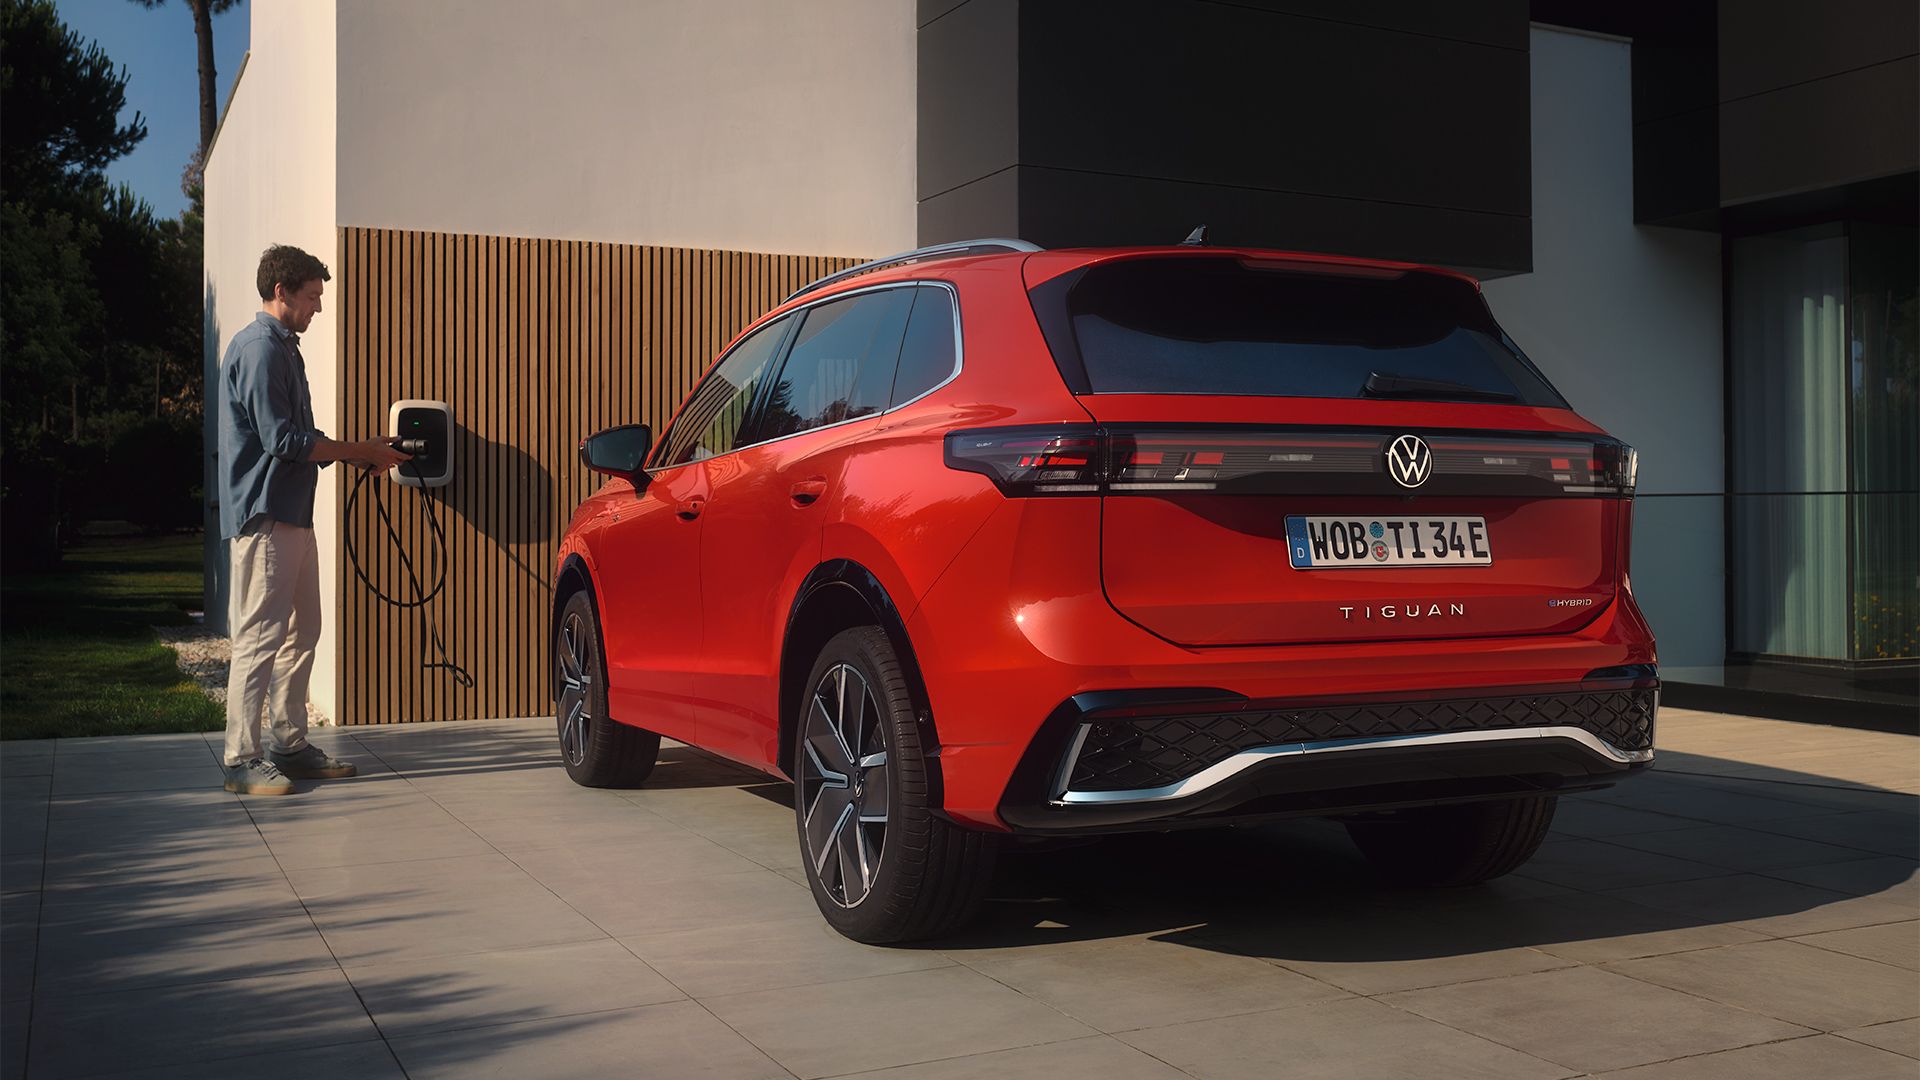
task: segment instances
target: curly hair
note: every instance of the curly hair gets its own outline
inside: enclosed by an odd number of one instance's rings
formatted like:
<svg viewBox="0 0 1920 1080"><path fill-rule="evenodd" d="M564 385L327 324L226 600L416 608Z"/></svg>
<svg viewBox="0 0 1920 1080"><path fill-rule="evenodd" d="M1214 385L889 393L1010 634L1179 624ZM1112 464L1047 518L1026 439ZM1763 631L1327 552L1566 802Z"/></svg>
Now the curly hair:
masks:
<svg viewBox="0 0 1920 1080"><path fill-rule="evenodd" d="M291 294L308 282L314 280L329 281L331 276L325 264L312 255L298 248L286 245L274 245L266 249L260 260L257 275L257 287L263 301L273 299L276 285L285 287Z"/></svg>

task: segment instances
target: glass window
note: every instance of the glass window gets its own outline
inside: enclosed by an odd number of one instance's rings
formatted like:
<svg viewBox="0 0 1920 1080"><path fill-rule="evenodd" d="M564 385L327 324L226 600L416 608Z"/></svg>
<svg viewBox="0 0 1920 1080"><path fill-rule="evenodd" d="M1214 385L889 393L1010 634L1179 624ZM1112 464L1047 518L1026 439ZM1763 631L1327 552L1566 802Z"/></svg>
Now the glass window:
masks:
<svg viewBox="0 0 1920 1080"><path fill-rule="evenodd" d="M1836 226L1736 239L1732 243L1729 428L1733 589L1730 651L1738 654L1846 659L1847 555L1845 351L1847 246L1842 229Z"/></svg>
<svg viewBox="0 0 1920 1080"><path fill-rule="evenodd" d="M806 310L779 376L770 388L755 441L770 439L880 412L886 407L914 290L902 288L867 292L819 304Z"/></svg>
<svg viewBox="0 0 1920 1080"><path fill-rule="evenodd" d="M707 458L737 448L747 413L785 334L789 319L784 317L761 328L735 346L712 372L704 379L683 408L663 443L659 465L675 465Z"/></svg>
<svg viewBox="0 0 1920 1080"><path fill-rule="evenodd" d="M1505 338L1472 284L1427 272L1341 273L1302 271L1296 264L1260 259L1181 257L1122 261L1091 267L1064 297L1072 342L1050 341L1077 349L1091 392L1491 401L1564 408L1565 402Z"/></svg>
<svg viewBox="0 0 1920 1080"><path fill-rule="evenodd" d="M1850 225L1848 370L1852 403L1853 659L1871 661L1920 657L1920 497L1920 333L1920 260L1916 260L1916 231L1912 226L1860 222Z"/></svg>
<svg viewBox="0 0 1920 1080"><path fill-rule="evenodd" d="M908 402L943 382L953 373L955 365L956 334L953 304L949 290L936 286L922 286L913 290L915 297L907 326L890 400L893 406Z"/></svg>

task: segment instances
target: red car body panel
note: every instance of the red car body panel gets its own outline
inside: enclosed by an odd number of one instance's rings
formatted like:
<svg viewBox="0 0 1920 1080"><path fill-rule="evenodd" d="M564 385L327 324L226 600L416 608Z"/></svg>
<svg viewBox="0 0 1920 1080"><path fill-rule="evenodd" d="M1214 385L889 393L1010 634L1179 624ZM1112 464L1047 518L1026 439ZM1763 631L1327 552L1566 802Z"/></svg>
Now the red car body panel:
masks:
<svg viewBox="0 0 1920 1080"><path fill-rule="evenodd" d="M1602 436L1601 430L1569 410L1492 403L1073 393L1062 380L1029 300L1029 288L1092 263L1149 256L1272 260L1351 275L1449 272L1395 263L1265 251L1146 248L966 257L881 270L787 301L753 326L847 290L892 282L945 282L957 289L964 361L956 378L897 410L654 472L644 494L613 478L579 507L561 544L560 569L577 559L591 580L603 629L613 718L687 741L768 772L782 773L779 686L787 623L803 583L819 565L845 559L869 571L900 616L934 716L945 814L977 828L1005 829L998 809L1015 769L1047 716L1074 694L1135 688L1208 687L1262 701L1357 691L1414 693L1577 684L1592 671L1655 663L1654 638L1634 602L1625 574L1631 499L1426 499L1423 513L1485 515L1499 561L1469 583L1430 571L1367 567L1324 574L1290 573L1269 501L1008 497L987 476L947 466L944 438L952 431L1018 425L1236 425ZM1468 618L1340 619L1339 607L1418 606L1469 602ZM1358 507L1353 499L1330 494L1289 501L1287 513L1338 514ZM1549 610L1549 597L1584 602Z"/></svg>

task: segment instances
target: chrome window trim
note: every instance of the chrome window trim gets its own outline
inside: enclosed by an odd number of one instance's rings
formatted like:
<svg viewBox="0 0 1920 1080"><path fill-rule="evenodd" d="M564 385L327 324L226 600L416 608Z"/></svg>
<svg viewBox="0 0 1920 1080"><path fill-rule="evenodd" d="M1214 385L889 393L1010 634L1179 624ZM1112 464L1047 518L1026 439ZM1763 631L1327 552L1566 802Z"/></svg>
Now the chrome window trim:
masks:
<svg viewBox="0 0 1920 1080"><path fill-rule="evenodd" d="M1405 734L1270 745L1242 751L1182 781L1156 788L1109 791L1075 792L1065 787L1089 725L1082 725L1062 766L1053 805L1119 804L1164 801L1199 793L1257 765L1280 758L1376 749L1497 742L1517 742L1532 739L1563 739L1573 741L1597 755L1618 764L1649 762L1654 758L1654 750L1623 751L1579 727L1563 725L1464 732Z"/></svg>
<svg viewBox="0 0 1920 1080"><path fill-rule="evenodd" d="M915 279L903 281L892 281L839 291L819 297L785 311L777 318L786 319L815 306L864 293L922 286L936 286L947 291L952 317L954 344L954 365L947 377L915 397L881 411L735 447L721 454L672 465L663 465L645 470L651 476L691 465L714 460L746 450L850 424L884 417L921 400L954 381L962 372L964 366L962 325L958 289L952 282L934 279ZM700 380L680 404L692 398L734 350L730 349L718 356ZM665 445L665 433L657 444ZM784 367L785 354L780 357ZM673 431L671 423L666 432Z"/></svg>

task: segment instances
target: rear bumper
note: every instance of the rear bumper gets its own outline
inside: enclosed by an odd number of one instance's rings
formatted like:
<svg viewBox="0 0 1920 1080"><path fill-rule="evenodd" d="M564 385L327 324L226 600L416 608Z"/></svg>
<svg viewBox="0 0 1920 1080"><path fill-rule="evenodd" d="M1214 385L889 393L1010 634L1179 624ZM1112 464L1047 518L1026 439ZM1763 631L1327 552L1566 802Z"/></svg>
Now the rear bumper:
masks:
<svg viewBox="0 0 1920 1080"><path fill-rule="evenodd" d="M1409 806L1566 792L1606 786L1651 764L1659 683L1649 667L1565 686L1516 688L1418 698L1374 695L1291 702L1251 702L1217 691L1130 691L1074 695L1048 718L1013 773L997 816L1016 833L1066 834L1200 826L1279 816L1357 813Z"/></svg>
<svg viewBox="0 0 1920 1080"><path fill-rule="evenodd" d="M1652 635L1625 587L1587 624L1569 633L1518 637L1469 636L1378 642L1194 648L1167 642L1124 617L1109 602L1083 539L1100 533L1098 499L1009 499L992 515L906 617L907 631L927 690L937 742L942 808L956 822L983 829L1020 829L1023 809L1048 803L1022 786L1037 754L1057 767L1065 750L1059 711L1084 695L1114 692L1157 694L1196 710L1230 711L1252 703L1286 705L1348 699L1362 692L1384 702L1416 702L1500 695L1489 687L1575 691L1598 670L1656 663ZM1434 757L1525 758L1544 753L1550 760L1531 768L1524 759L1500 767L1507 776L1586 776L1587 785L1603 784L1632 767L1596 758L1598 772L1566 764L1566 752L1594 757L1571 741L1522 736L1475 748L1451 745L1369 750L1368 762L1416 752ZM1342 772L1333 761L1355 755L1332 751L1295 757L1283 773ZM1262 766L1215 786L1216 793L1240 790L1276 772ZM1272 738L1267 744L1286 745L1344 737L1338 730ZM1161 807L1160 817L1180 816L1182 807ZM1089 822L1100 816L1088 810L1071 820Z"/></svg>

